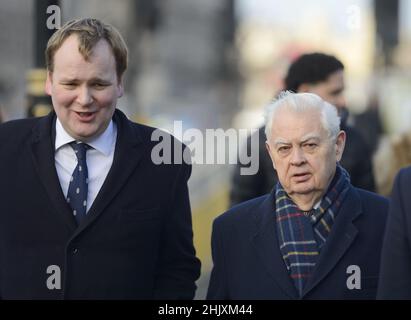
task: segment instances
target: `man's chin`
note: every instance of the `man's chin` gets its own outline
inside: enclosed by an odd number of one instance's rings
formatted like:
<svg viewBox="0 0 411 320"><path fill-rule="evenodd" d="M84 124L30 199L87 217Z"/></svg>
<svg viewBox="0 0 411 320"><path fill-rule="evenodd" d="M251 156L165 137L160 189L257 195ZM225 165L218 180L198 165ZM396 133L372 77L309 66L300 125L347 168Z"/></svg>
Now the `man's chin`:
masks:
<svg viewBox="0 0 411 320"><path fill-rule="evenodd" d="M294 185L292 188L292 193L297 194L308 194L313 192L314 190L314 188L308 183L299 183L301 184Z"/></svg>
<svg viewBox="0 0 411 320"><path fill-rule="evenodd" d="M72 134L73 138L84 141L89 140L93 138L98 135L98 130L97 130L94 128L83 128L80 130L73 130Z"/></svg>

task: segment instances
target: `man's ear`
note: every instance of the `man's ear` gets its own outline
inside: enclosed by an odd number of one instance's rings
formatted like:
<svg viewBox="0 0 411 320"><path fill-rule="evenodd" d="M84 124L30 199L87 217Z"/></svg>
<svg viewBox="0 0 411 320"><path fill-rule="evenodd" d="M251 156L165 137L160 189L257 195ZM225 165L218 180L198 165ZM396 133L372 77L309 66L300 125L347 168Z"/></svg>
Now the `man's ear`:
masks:
<svg viewBox="0 0 411 320"><path fill-rule="evenodd" d="M123 78L124 77L120 77L118 80L117 89L117 98L118 98L122 97L124 93Z"/></svg>
<svg viewBox="0 0 411 320"><path fill-rule="evenodd" d="M271 149L268 141L266 139L265 145L268 153L271 159L274 169L275 169L275 165L274 160L272 156Z"/></svg>
<svg viewBox="0 0 411 320"><path fill-rule="evenodd" d="M335 145L336 159L338 161L340 161L342 157L345 146L346 139L346 135L345 131L342 130L338 133Z"/></svg>
<svg viewBox="0 0 411 320"><path fill-rule="evenodd" d="M50 96L52 95L52 73L49 71L47 71L47 74L45 86L45 93Z"/></svg>

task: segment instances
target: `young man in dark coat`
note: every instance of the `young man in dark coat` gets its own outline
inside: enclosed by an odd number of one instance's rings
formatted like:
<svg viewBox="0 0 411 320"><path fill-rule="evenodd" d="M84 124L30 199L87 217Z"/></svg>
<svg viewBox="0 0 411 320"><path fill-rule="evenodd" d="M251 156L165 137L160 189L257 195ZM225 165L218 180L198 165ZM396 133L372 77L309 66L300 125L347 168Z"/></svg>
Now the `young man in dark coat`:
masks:
<svg viewBox="0 0 411 320"><path fill-rule="evenodd" d="M7 299L193 299L196 287L195 282L200 272L200 262L195 256L187 182L191 172L191 165L183 163L155 165L150 153L155 145L151 137L155 129L131 122L122 112L116 109L118 99L123 93L122 78L127 66L127 48L120 34L113 27L95 19L82 19L68 22L51 37L46 50L47 70L46 92L51 95L54 111L42 118L11 121L0 126L0 298Z"/></svg>

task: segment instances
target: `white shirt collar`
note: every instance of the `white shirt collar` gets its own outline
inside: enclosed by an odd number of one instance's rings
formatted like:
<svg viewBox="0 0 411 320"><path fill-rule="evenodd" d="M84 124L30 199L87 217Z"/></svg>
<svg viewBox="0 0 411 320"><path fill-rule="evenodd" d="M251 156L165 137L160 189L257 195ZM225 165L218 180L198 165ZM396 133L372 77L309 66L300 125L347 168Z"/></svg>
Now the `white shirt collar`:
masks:
<svg viewBox="0 0 411 320"><path fill-rule="evenodd" d="M110 155L111 148L116 139L117 133L115 126L111 119L109 124L105 131L97 137L87 142L87 144L94 148L96 150L102 153L106 156ZM56 124L56 130L55 149L56 151L61 147L70 143L76 140L68 134L66 130L63 127L61 123L57 117Z"/></svg>

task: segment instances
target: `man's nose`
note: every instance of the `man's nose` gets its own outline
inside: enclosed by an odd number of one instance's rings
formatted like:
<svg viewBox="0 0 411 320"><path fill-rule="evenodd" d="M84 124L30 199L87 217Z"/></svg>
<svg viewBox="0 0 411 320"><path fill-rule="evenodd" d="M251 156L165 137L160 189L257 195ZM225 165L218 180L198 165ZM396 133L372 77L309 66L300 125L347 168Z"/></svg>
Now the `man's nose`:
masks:
<svg viewBox="0 0 411 320"><path fill-rule="evenodd" d="M92 103L93 100L92 97L90 90L85 86L80 88L76 99L78 104L82 106L88 105Z"/></svg>
<svg viewBox="0 0 411 320"><path fill-rule="evenodd" d="M302 149L300 148L293 148L293 150L291 156L291 164L297 166L304 164L306 161L304 153Z"/></svg>

